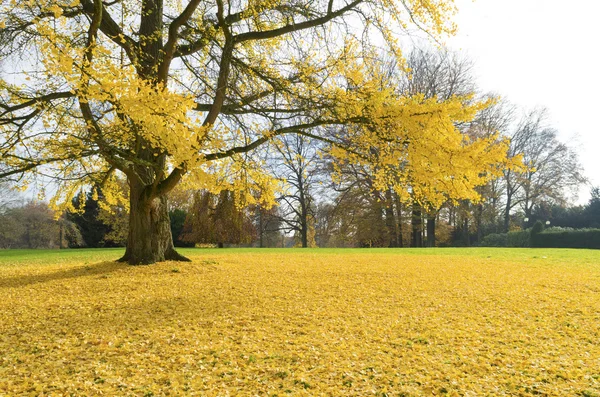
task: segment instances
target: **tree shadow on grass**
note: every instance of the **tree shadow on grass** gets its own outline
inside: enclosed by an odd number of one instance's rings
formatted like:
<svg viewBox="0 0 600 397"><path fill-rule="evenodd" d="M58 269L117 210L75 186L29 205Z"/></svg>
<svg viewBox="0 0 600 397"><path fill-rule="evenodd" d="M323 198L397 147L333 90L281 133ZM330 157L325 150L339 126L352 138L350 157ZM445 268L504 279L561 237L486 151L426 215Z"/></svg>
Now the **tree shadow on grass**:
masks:
<svg viewBox="0 0 600 397"><path fill-rule="evenodd" d="M0 288L17 288L59 280L64 280L85 277L106 275L130 267L127 264L118 262L109 262L107 261L94 264L76 267L43 274L25 274L13 277L0 278Z"/></svg>

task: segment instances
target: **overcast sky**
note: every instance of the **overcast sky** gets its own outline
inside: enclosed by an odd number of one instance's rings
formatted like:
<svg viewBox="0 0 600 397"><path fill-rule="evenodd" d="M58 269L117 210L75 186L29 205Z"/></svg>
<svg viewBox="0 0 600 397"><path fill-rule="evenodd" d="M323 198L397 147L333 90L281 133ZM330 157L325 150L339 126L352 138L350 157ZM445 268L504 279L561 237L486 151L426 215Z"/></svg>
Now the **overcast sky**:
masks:
<svg viewBox="0 0 600 397"><path fill-rule="evenodd" d="M600 14L600 0L512 0L455 0L460 12L455 19L459 28L457 36L446 41L450 48L464 53L475 62L475 73L482 90L496 92L519 107L532 108L538 106L548 108L552 125L559 131L561 139L569 143L577 150L587 176L595 186L600 186L600 24L597 19ZM589 187L584 187L580 193L579 204L589 200Z"/></svg>

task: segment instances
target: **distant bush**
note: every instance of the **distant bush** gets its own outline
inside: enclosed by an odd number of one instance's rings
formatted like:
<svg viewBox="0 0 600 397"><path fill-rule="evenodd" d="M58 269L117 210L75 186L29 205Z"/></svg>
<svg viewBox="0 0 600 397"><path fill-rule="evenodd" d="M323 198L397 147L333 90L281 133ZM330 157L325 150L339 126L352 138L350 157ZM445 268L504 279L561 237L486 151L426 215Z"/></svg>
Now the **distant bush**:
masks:
<svg viewBox="0 0 600 397"><path fill-rule="evenodd" d="M492 247L530 247L530 232L526 230L520 230L518 231L512 231L508 233L502 233L490 234L484 237L481 242L479 246Z"/></svg>
<svg viewBox="0 0 600 397"><path fill-rule="evenodd" d="M534 225L531 230L531 232L530 232L532 236L540 233L544 230L544 226L542 222L538 220Z"/></svg>
<svg viewBox="0 0 600 397"><path fill-rule="evenodd" d="M530 247L530 232L527 230L521 230L519 231L514 231L507 233L507 247Z"/></svg>
<svg viewBox="0 0 600 397"><path fill-rule="evenodd" d="M551 227L553 228L548 228L543 231L544 234L557 233L565 233L565 232L569 233L574 232L592 232L600 230L600 229L596 228L586 228L576 229L568 227Z"/></svg>
<svg viewBox="0 0 600 397"><path fill-rule="evenodd" d="M487 247L529 247L552 248L583 248L600 249L600 229L575 229L567 227L552 227L545 230L542 222L537 222L531 230L516 231L505 233L489 234L482 239L480 246Z"/></svg>
<svg viewBox="0 0 600 397"><path fill-rule="evenodd" d="M544 230L544 226L541 221L538 220L534 225L530 231L530 244L532 247L536 247L540 246L540 235L543 231Z"/></svg>
<svg viewBox="0 0 600 397"><path fill-rule="evenodd" d="M533 247L556 248L589 248L600 249L600 229L582 229L564 230L564 228L550 228L534 235L532 234L531 239Z"/></svg>
<svg viewBox="0 0 600 397"><path fill-rule="evenodd" d="M584 229L577 229L570 227L552 226L552 227L544 229L546 233L547 232L564 232L578 230L586 230Z"/></svg>
<svg viewBox="0 0 600 397"><path fill-rule="evenodd" d="M483 238L480 244L480 246L489 247L506 247L507 245L507 234L505 233L494 233L488 235Z"/></svg>

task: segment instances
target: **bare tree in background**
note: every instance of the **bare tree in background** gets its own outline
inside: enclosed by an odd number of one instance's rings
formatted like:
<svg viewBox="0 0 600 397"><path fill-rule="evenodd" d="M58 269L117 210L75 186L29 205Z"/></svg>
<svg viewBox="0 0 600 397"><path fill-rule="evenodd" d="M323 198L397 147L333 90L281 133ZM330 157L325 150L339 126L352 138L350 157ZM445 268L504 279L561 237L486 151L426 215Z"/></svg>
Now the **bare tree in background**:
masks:
<svg viewBox="0 0 600 397"><path fill-rule="evenodd" d="M9 180L4 180L0 179L0 214L5 213L8 209L13 207L18 204L21 200L19 193L13 190L11 184Z"/></svg>
<svg viewBox="0 0 600 397"><path fill-rule="evenodd" d="M511 146L508 153L512 156L522 155L529 169L522 173L516 173L510 170L504 171L505 200L504 217L504 230L508 231L510 227L510 213L513 208L520 206L524 212L526 218L530 218L533 206L543 201L554 201L560 203L564 202L569 191L577 188L585 179L582 174L582 169L575 151L565 144L558 140L557 131L547 126L547 109L536 109L523 116L511 138Z"/></svg>
<svg viewBox="0 0 600 397"><path fill-rule="evenodd" d="M476 204L472 210L477 236L477 241L480 242L485 234L492 232L497 233L501 231L502 226L498 219L503 210L502 202L503 196L506 186L503 178L492 180L485 185L478 188L478 191L483 198L482 202ZM495 103L480 112L467 129L474 134L481 136L488 136L498 133L506 135L510 130L515 118L516 106L503 99L499 99L497 95L489 93L485 96L496 101Z"/></svg>
<svg viewBox="0 0 600 397"><path fill-rule="evenodd" d="M283 191L277 198L280 208L281 230L294 233L299 237L300 245L304 248L315 245L314 234L315 203L314 192L318 181L320 157L319 148L316 142L300 135L290 135L281 137L275 145L278 161L274 161L274 172L280 179L284 180L285 186Z"/></svg>

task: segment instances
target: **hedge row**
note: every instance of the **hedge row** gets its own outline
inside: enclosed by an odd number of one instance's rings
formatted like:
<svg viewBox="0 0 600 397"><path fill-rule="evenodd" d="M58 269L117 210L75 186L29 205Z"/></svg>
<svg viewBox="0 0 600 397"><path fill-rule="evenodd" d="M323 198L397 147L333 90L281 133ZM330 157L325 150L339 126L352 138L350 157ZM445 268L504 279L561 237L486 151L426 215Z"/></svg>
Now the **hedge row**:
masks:
<svg viewBox="0 0 600 397"><path fill-rule="evenodd" d="M556 248L589 248L600 249L600 229L574 229L576 230L556 231L548 230L531 234L531 247Z"/></svg>
<svg viewBox="0 0 600 397"><path fill-rule="evenodd" d="M543 231L543 225L540 223L534 226L531 230L515 231L507 233L491 234L484 237L479 246L492 247L529 247L552 248L585 248L600 249L600 229L586 229L552 228Z"/></svg>

